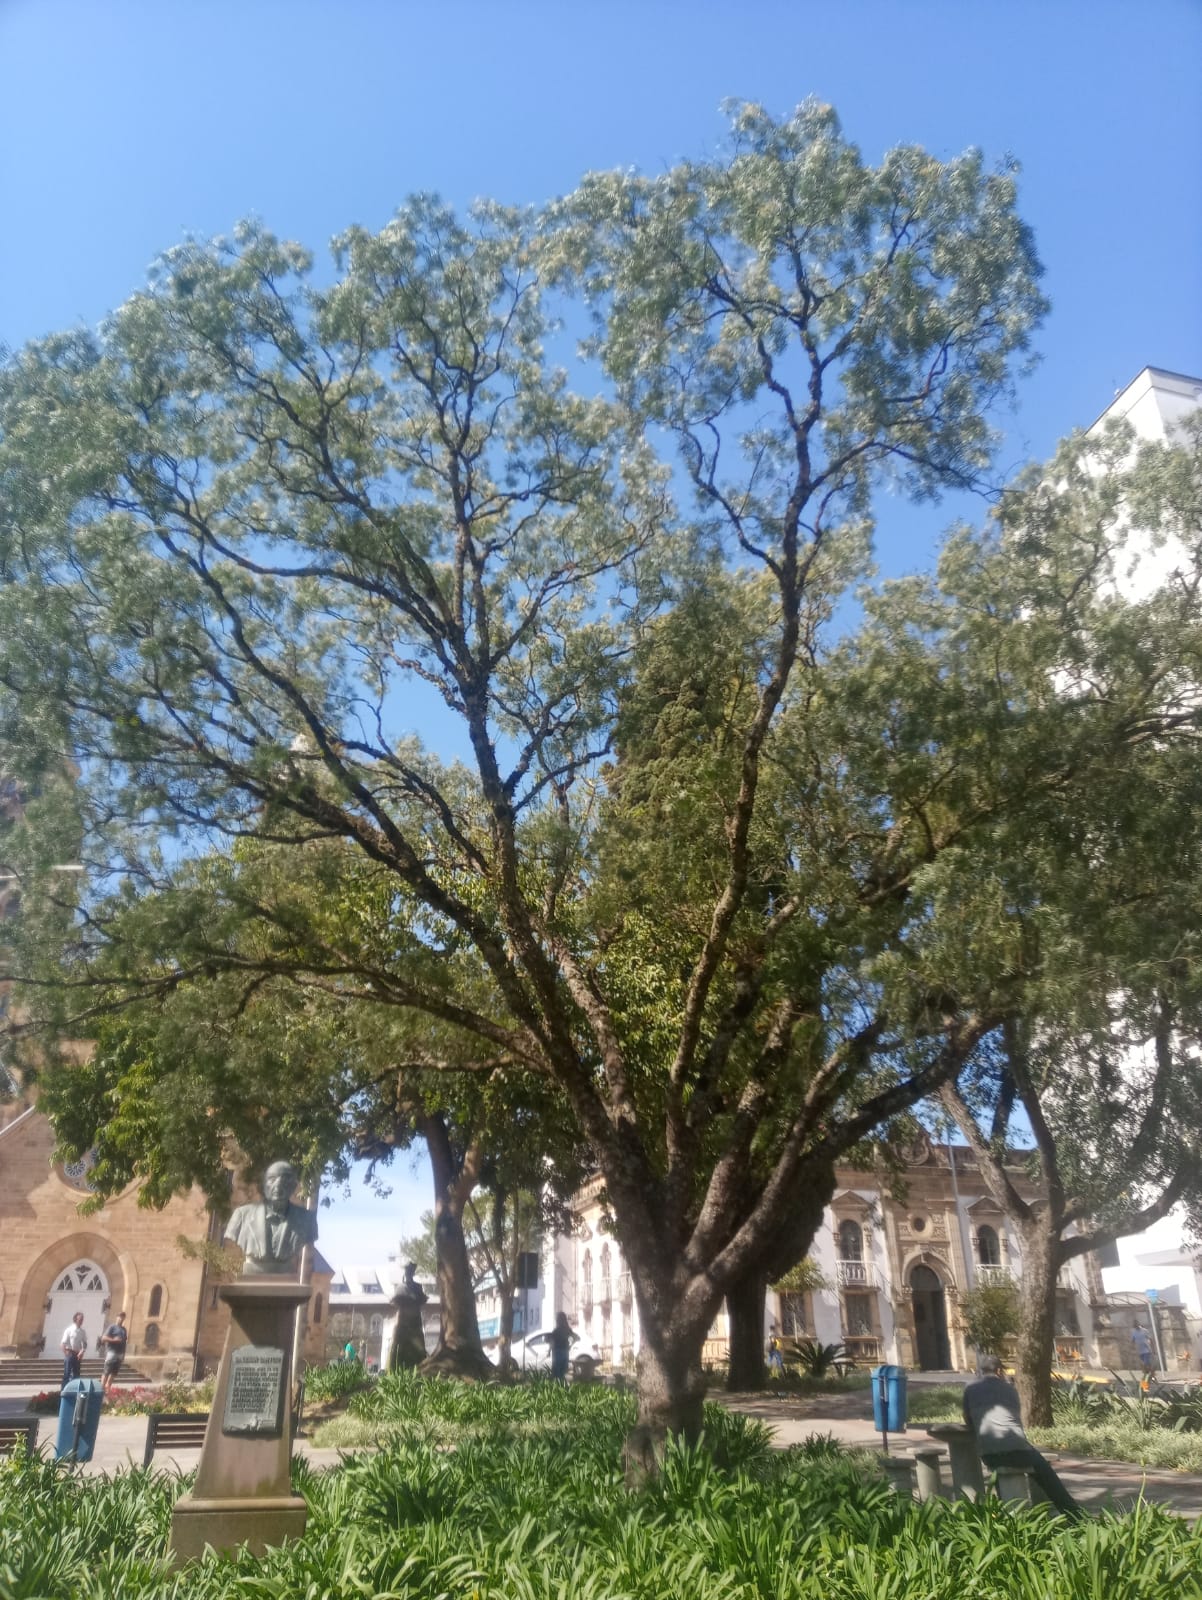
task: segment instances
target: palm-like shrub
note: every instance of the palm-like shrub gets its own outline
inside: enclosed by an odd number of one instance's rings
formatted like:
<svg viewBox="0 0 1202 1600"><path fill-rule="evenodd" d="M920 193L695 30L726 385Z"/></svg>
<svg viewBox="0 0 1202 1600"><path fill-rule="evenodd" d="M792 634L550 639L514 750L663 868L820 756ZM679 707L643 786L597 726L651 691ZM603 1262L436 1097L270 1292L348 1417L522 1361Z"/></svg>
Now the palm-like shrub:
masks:
<svg viewBox="0 0 1202 1600"><path fill-rule="evenodd" d="M853 1362L853 1358L842 1343L824 1344L809 1338L791 1341L782 1354L786 1363L797 1366L805 1377L818 1379L826 1377L841 1364Z"/></svg>

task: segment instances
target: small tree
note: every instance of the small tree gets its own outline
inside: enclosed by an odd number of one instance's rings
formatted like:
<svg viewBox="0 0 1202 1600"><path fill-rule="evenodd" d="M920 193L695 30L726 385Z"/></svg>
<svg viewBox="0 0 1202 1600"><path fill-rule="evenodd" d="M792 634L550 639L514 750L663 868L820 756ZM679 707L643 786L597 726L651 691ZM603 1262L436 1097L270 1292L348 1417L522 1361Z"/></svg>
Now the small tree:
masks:
<svg viewBox="0 0 1202 1600"><path fill-rule="evenodd" d="M1000 1355L1004 1342L1018 1332L1021 1319L1019 1293L1012 1282L978 1284L961 1296L959 1305L961 1320L967 1341L981 1354Z"/></svg>

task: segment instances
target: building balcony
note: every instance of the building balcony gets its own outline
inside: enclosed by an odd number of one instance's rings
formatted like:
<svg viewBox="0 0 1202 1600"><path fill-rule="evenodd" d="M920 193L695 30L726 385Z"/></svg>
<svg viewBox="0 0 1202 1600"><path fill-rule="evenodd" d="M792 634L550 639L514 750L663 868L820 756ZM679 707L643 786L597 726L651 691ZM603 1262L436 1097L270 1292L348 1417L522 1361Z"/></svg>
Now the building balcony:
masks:
<svg viewBox="0 0 1202 1600"><path fill-rule="evenodd" d="M611 1278L607 1276L600 1279L600 1285L598 1297L598 1303L604 1306L610 1305L613 1299Z"/></svg>
<svg viewBox="0 0 1202 1600"><path fill-rule="evenodd" d="M853 1260L838 1260L836 1264L836 1281L839 1288L857 1290L872 1290L878 1287L876 1272L871 1263Z"/></svg>
<svg viewBox="0 0 1202 1600"><path fill-rule="evenodd" d="M629 1273L621 1273L618 1279L618 1299L622 1306L629 1307L632 1303L633 1297L631 1277Z"/></svg>
<svg viewBox="0 0 1202 1600"><path fill-rule="evenodd" d="M845 1335L841 1341L848 1354L858 1366L871 1366L879 1363L882 1358L882 1348L880 1338L874 1335Z"/></svg>
<svg viewBox="0 0 1202 1600"><path fill-rule="evenodd" d="M995 1263L989 1264L975 1263L974 1268L977 1283L983 1287L990 1287L1009 1284L1013 1282L1013 1275L1009 1266Z"/></svg>

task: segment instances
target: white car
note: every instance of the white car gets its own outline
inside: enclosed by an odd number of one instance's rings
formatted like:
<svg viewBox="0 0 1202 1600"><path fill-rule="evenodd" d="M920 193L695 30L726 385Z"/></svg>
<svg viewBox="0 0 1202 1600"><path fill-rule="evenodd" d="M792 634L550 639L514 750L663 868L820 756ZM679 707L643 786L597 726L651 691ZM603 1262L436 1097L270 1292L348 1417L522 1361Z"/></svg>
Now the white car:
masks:
<svg viewBox="0 0 1202 1600"><path fill-rule="evenodd" d="M510 1370L532 1372L551 1371L551 1330L543 1330L512 1342L510 1348ZM596 1357L578 1348L580 1342L579 1337L573 1330L569 1347L570 1366L575 1375L591 1376L596 1364ZM582 1369L587 1363L588 1373L582 1373Z"/></svg>

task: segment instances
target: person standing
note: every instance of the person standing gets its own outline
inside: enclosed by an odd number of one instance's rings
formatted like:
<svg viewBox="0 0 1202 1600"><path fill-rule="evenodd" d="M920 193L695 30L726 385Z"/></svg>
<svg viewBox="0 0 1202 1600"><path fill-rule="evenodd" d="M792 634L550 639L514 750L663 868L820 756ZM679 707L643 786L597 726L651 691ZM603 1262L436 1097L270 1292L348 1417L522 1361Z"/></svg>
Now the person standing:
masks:
<svg viewBox="0 0 1202 1600"><path fill-rule="evenodd" d="M105 1347L105 1352L102 1385L103 1394L107 1397L119 1373L126 1353L128 1338L128 1331L126 1327L126 1313L122 1310L102 1335L101 1342Z"/></svg>
<svg viewBox="0 0 1202 1600"><path fill-rule="evenodd" d="M995 1355L982 1355L979 1365L982 1377L966 1386L963 1398L963 1420L973 1430L982 1462L994 1470L1009 1468L1028 1472L1053 1505L1069 1518L1079 1518L1084 1514L1048 1461L1028 1440L1022 1423L1019 1397L1016 1389L1001 1373L1001 1363Z"/></svg>
<svg viewBox="0 0 1202 1600"><path fill-rule="evenodd" d="M80 1377L82 1355L86 1351L88 1342L84 1327L84 1312L76 1312L62 1337L61 1346L64 1358L64 1371L60 1389L69 1382Z"/></svg>
<svg viewBox="0 0 1202 1600"><path fill-rule="evenodd" d="M784 1369L783 1356L778 1326L774 1321L770 1326L769 1337L767 1347L767 1363L770 1374L780 1377L784 1375Z"/></svg>
<svg viewBox="0 0 1202 1600"><path fill-rule="evenodd" d="M1154 1367L1154 1355L1152 1343L1149 1333L1138 1321L1134 1326L1131 1338L1138 1360L1145 1376L1150 1376Z"/></svg>
<svg viewBox="0 0 1202 1600"><path fill-rule="evenodd" d="M566 1314L560 1310L549 1336L551 1359L550 1371L552 1379L566 1382L568 1370L569 1356L573 1335Z"/></svg>

